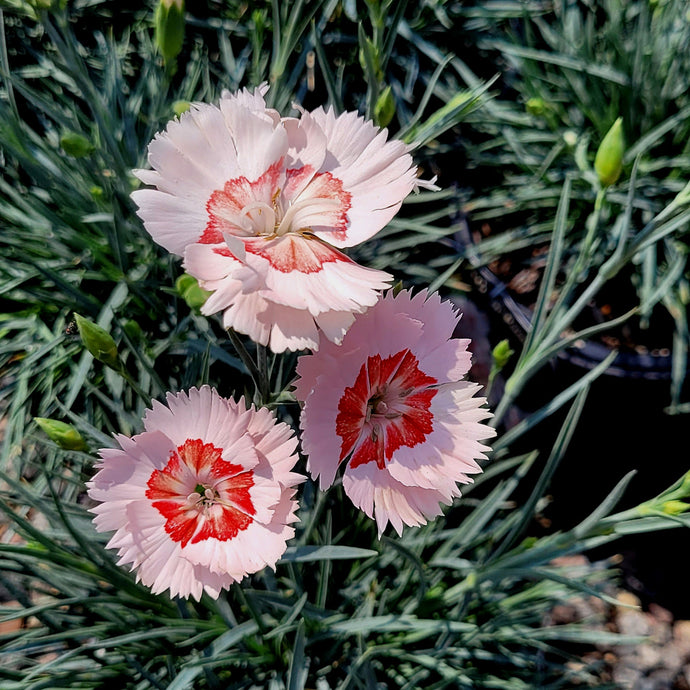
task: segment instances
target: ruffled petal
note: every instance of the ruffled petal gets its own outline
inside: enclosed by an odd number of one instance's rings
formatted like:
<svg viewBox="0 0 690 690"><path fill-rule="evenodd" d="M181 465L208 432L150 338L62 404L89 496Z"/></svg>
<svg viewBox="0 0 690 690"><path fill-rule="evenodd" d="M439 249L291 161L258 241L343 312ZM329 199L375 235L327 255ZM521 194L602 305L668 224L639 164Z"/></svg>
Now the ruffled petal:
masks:
<svg viewBox="0 0 690 690"><path fill-rule="evenodd" d="M406 196L414 189L416 181L416 169L406 146L402 141L388 140L387 130L378 130L373 123L352 112L346 112L337 117L332 109L325 110L319 108L312 112L303 114L302 119L311 118L316 121L326 135L328 154L319 172L327 172L342 183L344 190L351 195L347 228L316 227L312 230L323 239L338 247L354 246L370 238L385 226L397 212Z"/></svg>
<svg viewBox="0 0 690 690"><path fill-rule="evenodd" d="M442 514L440 503L446 502L443 495L432 489L404 485L391 476L390 472L378 470L374 464L366 464L350 470L343 477L343 486L346 493L353 503L370 517L375 518L380 538L389 521L400 536L403 530L403 525L414 526L426 524L427 520Z"/></svg>

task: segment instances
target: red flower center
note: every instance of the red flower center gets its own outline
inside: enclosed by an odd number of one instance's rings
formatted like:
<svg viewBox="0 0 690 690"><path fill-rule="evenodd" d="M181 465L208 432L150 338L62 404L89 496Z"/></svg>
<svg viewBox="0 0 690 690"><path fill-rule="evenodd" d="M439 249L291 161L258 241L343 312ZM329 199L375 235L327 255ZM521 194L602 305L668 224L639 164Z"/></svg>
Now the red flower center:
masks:
<svg viewBox="0 0 690 690"><path fill-rule="evenodd" d="M193 544L211 538L227 542L252 523L255 512L249 489L254 485L253 472L222 459L222 450L209 443L205 444L199 439L188 439L172 453L165 467L161 470L154 470L147 483L146 496L166 520L165 529L173 541L180 542L183 548L190 540Z"/></svg>
<svg viewBox="0 0 690 690"><path fill-rule="evenodd" d="M381 470L397 449L403 446L414 447L424 441L433 428L433 415L430 410L431 402L437 391L433 386L438 381L420 370L418 359L406 349L384 359L379 355L370 356L361 368L353 386L346 388L338 406L338 414L336 418L336 432L342 440L341 445L340 462L351 454L350 466L354 467L374 461Z"/></svg>

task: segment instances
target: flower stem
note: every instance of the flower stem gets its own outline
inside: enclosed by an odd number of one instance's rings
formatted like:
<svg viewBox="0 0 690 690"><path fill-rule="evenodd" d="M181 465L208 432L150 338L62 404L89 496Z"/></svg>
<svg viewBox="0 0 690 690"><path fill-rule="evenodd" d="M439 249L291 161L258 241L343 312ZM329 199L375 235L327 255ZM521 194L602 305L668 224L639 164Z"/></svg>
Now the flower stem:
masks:
<svg viewBox="0 0 690 690"><path fill-rule="evenodd" d="M255 385L257 396L261 399L254 401L262 405L266 400L268 396L268 382L265 370L261 371L248 351L242 341L234 330L228 328L227 333L239 357L247 369ZM263 355L264 361L266 356L265 348L257 344L257 350L263 349ZM257 354L257 359L261 362L261 354Z"/></svg>
<svg viewBox="0 0 690 690"><path fill-rule="evenodd" d="M270 391L269 388L269 376L267 354L267 348L263 345L257 344L257 368L260 377L259 384L259 390L261 398L264 403L268 400Z"/></svg>

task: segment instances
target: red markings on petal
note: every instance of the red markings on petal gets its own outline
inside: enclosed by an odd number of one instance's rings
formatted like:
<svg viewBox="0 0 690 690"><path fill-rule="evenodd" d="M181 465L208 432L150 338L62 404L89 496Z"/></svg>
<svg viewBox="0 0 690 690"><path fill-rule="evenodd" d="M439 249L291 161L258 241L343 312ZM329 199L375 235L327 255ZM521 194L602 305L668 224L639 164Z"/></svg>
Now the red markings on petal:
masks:
<svg viewBox="0 0 690 690"><path fill-rule="evenodd" d="M220 459L222 451L211 444L205 444L199 439L188 439L184 444L178 448L178 452L181 459L193 472L197 474L203 469L209 470L215 460ZM164 471L168 470L167 466Z"/></svg>
<svg viewBox="0 0 690 690"><path fill-rule="evenodd" d="M227 181L222 188L214 191L206 203L208 222L198 241L202 244L223 244L225 233L242 237L262 237L265 242L274 230L281 235L295 233L298 237L314 228L330 231L335 239L345 239L352 196L345 190L341 181L328 172L315 174L312 166L294 169L284 169L282 158L253 182L242 176ZM265 250L265 256L271 255L274 266L282 271L295 270L310 272L317 270L324 261L323 250L294 250L294 257L288 258L292 248L282 246L278 249L270 247ZM252 221L247 214L253 210L258 214ZM267 227L257 220L264 212L270 217L262 216ZM301 265L302 268L287 268L292 265ZM286 222L278 229L284 218Z"/></svg>
<svg viewBox="0 0 690 690"><path fill-rule="evenodd" d="M379 469L385 469L384 444L383 436L374 434L365 438L362 443L355 451L350 462L350 467L354 469L360 465L370 462L375 462Z"/></svg>
<svg viewBox="0 0 690 690"><path fill-rule="evenodd" d="M223 506L223 507L216 505L217 510L211 509L201 525L199 531L190 541L194 544L210 538L214 538L220 541L228 541L235 537L239 532L246 529L252 522L252 518L238 510L230 506Z"/></svg>
<svg viewBox="0 0 690 690"><path fill-rule="evenodd" d="M320 271L325 263L340 261L351 261L344 255L315 237L310 237L294 234L286 234L286 235L269 239L259 237L245 240L245 245L247 252L260 256L268 261L273 268L283 273L295 271L308 274Z"/></svg>
<svg viewBox="0 0 690 690"><path fill-rule="evenodd" d="M338 201L338 205L327 211L321 212L321 219L315 226L332 230L333 236L340 240L345 239L347 228L349 222L348 213L351 207L352 195L344 189L342 181L334 177L330 172L316 174L311 181L300 195L300 199L310 198L315 199L329 199Z"/></svg>
<svg viewBox="0 0 690 690"><path fill-rule="evenodd" d="M226 257L236 259L229 249L226 247L214 247L212 251L216 254Z"/></svg>
<svg viewBox="0 0 690 690"><path fill-rule="evenodd" d="M209 443L205 444L199 439L189 439L172 454L163 470L154 470L147 483L148 488L145 494L152 502L152 506L166 519L165 530L172 540L184 546L211 538L227 542L252 523L255 512L250 490L254 483L253 471L245 471L241 465L222 460L222 450Z"/></svg>
<svg viewBox="0 0 690 690"><path fill-rule="evenodd" d="M232 216L241 217L243 209L248 205L259 200L271 206L274 194L279 190L283 172L283 158L273 164L257 180L252 182L243 176L227 181L222 189L214 191L207 202L206 207L209 218L206 228L198 241L203 244L218 244L224 242L223 233L227 232L231 234L245 234L245 229L229 220Z"/></svg>
<svg viewBox="0 0 690 690"><path fill-rule="evenodd" d="M300 168L288 169L286 171L286 179L283 191L287 199L293 199L305 186L314 174L314 166L306 165Z"/></svg>
<svg viewBox="0 0 690 690"><path fill-rule="evenodd" d="M412 448L424 442L433 429L433 414L430 409L432 400L438 391L432 387L438 381L420 370L417 358L407 348L385 359L378 355L370 356L360 370L353 386L345 389L338 406L338 414L336 418L336 432L341 438L340 462L351 454L350 466L354 468L369 462L375 462L379 468L383 469L396 450L403 446Z"/></svg>
<svg viewBox="0 0 690 690"><path fill-rule="evenodd" d="M342 438L341 450L339 461L343 460L351 452L359 438L364 424L369 394L369 387L366 383L366 366L362 365L354 386L346 388L338 406L338 414L336 418L336 433Z"/></svg>
<svg viewBox="0 0 690 690"><path fill-rule="evenodd" d="M437 383L436 379L427 375L419 369L416 357L408 350L405 355L400 365L396 375L396 382L401 388L405 389L412 388L417 389Z"/></svg>

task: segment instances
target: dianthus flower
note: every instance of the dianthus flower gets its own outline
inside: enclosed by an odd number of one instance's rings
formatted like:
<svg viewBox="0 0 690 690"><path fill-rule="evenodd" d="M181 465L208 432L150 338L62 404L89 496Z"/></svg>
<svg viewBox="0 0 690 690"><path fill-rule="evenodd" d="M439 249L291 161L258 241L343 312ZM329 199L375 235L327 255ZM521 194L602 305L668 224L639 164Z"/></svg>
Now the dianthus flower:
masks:
<svg viewBox="0 0 690 690"><path fill-rule="evenodd" d="M295 485L305 478L291 471L296 461L296 439L290 426L277 422L268 409L245 409L244 403L220 397L217 392L207 386L167 396L167 406L155 401L144 417L145 432L131 437L117 436L120 449L102 449L98 472L88 486L89 496L99 504L91 509L97 531L115 531L107 546L119 550L119 565L130 564L138 579L157 593L169 590L171 596L200 598L204 590L214 598L236 581L267 566L274 567L295 531L289 524L296 521Z"/></svg>
<svg viewBox="0 0 690 690"><path fill-rule="evenodd" d="M491 415L483 406L485 399L473 397L480 386L462 379L471 366L470 340L451 338L460 317L449 302L442 302L436 294L401 292L395 297L390 290L376 305L357 317L339 347L328 342L316 353L300 356L297 367L296 396L304 404L300 422L303 450L308 456L308 469L315 480L318 476L322 490L333 484L340 464L345 464L342 486L355 505L377 521L379 536L390 522L400 535L404 525L417 526L441 513L440 503L449 504L461 494L457 484L471 482L469 475L482 471L476 460L485 458L487 447L479 442L494 435L496 431L480 422Z"/></svg>
<svg viewBox="0 0 690 690"><path fill-rule="evenodd" d="M224 93L219 105L195 104L152 140L147 153L152 170L135 170L137 178L156 189L139 189L132 194L140 216L152 238L170 252L183 256L185 270L199 280L202 287L213 293L201 309L205 315L223 311L223 324L278 352L319 347L319 331L332 341L340 341L356 314L375 303L380 290L388 286L390 274L358 265L339 250L369 240L391 220L408 194L419 184L408 147L401 141L387 139L387 133L350 111L336 117L332 109L301 113L300 118L282 118L265 104L266 84L251 92Z"/></svg>

